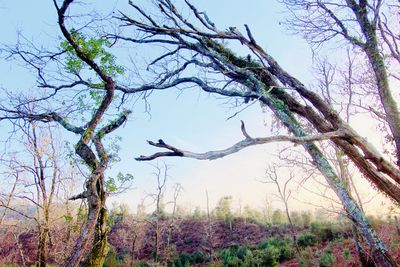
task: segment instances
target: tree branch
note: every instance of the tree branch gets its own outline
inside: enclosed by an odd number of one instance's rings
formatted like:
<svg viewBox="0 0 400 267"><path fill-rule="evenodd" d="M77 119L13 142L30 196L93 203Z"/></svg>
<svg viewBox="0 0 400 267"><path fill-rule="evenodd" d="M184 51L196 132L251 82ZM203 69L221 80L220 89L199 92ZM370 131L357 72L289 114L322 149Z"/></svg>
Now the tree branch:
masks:
<svg viewBox="0 0 400 267"><path fill-rule="evenodd" d="M275 142L291 142L297 144L301 144L316 141L328 140L333 138L344 137L345 133L342 131L337 131L329 132L321 134L311 135L299 137L293 136L281 135L266 137L251 138L246 131L244 123L242 121L241 130L245 138L241 141L228 148L222 150L210 151L203 153L196 153L180 149L165 143L161 138L157 143L150 141L147 142L152 146L166 149L170 151L164 152L158 152L152 155L148 156L141 155L141 156L134 159L141 161L148 161L153 160L160 157L165 157L174 156L192 158L200 160L213 160L224 157L237 152L241 150L250 146L265 144Z"/></svg>

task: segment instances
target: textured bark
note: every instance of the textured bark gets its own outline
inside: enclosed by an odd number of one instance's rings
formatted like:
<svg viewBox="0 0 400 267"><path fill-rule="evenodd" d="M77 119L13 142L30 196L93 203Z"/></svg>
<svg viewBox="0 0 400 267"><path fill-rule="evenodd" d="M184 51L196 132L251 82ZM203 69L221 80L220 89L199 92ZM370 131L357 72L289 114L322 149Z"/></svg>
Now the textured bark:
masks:
<svg viewBox="0 0 400 267"><path fill-rule="evenodd" d="M107 216L107 211L104 207L105 202L105 198L101 201L103 202L102 206L104 206L100 212L95 231L95 236L93 244L94 245L85 261L82 265L85 266L98 267L102 267L107 256L109 249L109 245L107 237L107 232L106 225L108 214Z"/></svg>
<svg viewBox="0 0 400 267"><path fill-rule="evenodd" d="M86 189L88 193L88 199L87 197L88 205L88 220L81 230L80 234L72 250L72 254L70 256L66 261L64 265L66 267L76 267L81 266L81 261L92 251L91 242L89 242L93 239L93 235L95 232L99 217L101 208L101 202L98 196L97 192L96 183L99 178L97 174L92 174L88 181L86 185Z"/></svg>
<svg viewBox="0 0 400 267"><path fill-rule="evenodd" d="M36 265L38 267L45 267L47 262L47 256L46 252L47 244L46 245L49 232L47 228L42 229L42 227L39 227L38 244L37 262Z"/></svg>
<svg viewBox="0 0 400 267"><path fill-rule="evenodd" d="M361 238L359 233L354 225L353 224L351 228L352 232L353 238L358 256L362 267L375 267L375 265L372 261L372 260L363 248L360 238Z"/></svg>

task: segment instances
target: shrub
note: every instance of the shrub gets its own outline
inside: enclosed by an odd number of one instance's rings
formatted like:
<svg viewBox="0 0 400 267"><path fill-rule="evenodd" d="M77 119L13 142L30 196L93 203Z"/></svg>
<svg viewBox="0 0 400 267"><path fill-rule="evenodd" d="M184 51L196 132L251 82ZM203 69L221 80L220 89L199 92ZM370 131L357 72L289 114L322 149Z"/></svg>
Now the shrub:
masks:
<svg viewBox="0 0 400 267"><path fill-rule="evenodd" d="M220 250L219 257L223 264L223 266L239 266L243 267L264 266L277 266L279 262L293 258L294 254L293 250L291 246L291 241L283 239L270 238L262 241L257 247L232 245L231 247Z"/></svg>
<svg viewBox="0 0 400 267"><path fill-rule="evenodd" d="M348 248L344 248L342 252L343 257L345 261L349 261L352 260L352 257L349 249Z"/></svg>
<svg viewBox="0 0 400 267"><path fill-rule="evenodd" d="M313 234L309 232L306 232L306 233L298 237L297 242L298 246L302 248L308 247L310 246L314 246L316 244L317 240L316 236Z"/></svg>
<svg viewBox="0 0 400 267"><path fill-rule="evenodd" d="M320 266L324 267L328 267L333 266L336 261L336 257L333 254L332 250L330 249L326 249L322 255L321 254L320 261Z"/></svg>
<svg viewBox="0 0 400 267"><path fill-rule="evenodd" d="M197 251L190 254L190 263L198 264L207 262L209 260L207 256L202 253L202 252Z"/></svg>
<svg viewBox="0 0 400 267"><path fill-rule="evenodd" d="M314 234L317 238L318 241L321 242L331 241L342 236L342 232L336 227L331 223L327 222L313 222L310 227L310 232Z"/></svg>
<svg viewBox="0 0 400 267"><path fill-rule="evenodd" d="M243 246L238 248L236 254L239 259L244 260L246 256L247 256L250 251L251 254L251 251L249 247L247 246Z"/></svg>
<svg viewBox="0 0 400 267"><path fill-rule="evenodd" d="M309 211L305 211L301 213L301 215L303 226L308 227L311 225L311 221L313 220L312 215L313 214Z"/></svg>
<svg viewBox="0 0 400 267"><path fill-rule="evenodd" d="M275 225L280 225L285 223L286 222L286 218L284 214L281 210L275 210L272 215L272 224Z"/></svg>
<svg viewBox="0 0 400 267"><path fill-rule="evenodd" d="M294 253L293 249L291 245L291 241L290 241L286 239L278 239L273 237L260 242L260 243L258 247L261 249L276 248L279 253L278 254L277 260L280 262L287 260L292 259L294 255Z"/></svg>
<svg viewBox="0 0 400 267"><path fill-rule="evenodd" d="M246 267L261 266L262 260L254 256L251 250L246 250L243 260L243 265L241 266Z"/></svg>
<svg viewBox="0 0 400 267"><path fill-rule="evenodd" d="M277 266L281 253L279 252L281 252L279 248L274 246L270 246L264 250L263 253L262 258L263 266Z"/></svg>
<svg viewBox="0 0 400 267"><path fill-rule="evenodd" d="M176 261L176 266L179 267L183 267L190 266L190 257L189 255L185 253L181 253Z"/></svg>
<svg viewBox="0 0 400 267"><path fill-rule="evenodd" d="M224 266L239 266L241 262L241 261L236 255L235 256L237 247L230 247L232 248L227 248L220 251L219 255L221 259L223 262Z"/></svg>

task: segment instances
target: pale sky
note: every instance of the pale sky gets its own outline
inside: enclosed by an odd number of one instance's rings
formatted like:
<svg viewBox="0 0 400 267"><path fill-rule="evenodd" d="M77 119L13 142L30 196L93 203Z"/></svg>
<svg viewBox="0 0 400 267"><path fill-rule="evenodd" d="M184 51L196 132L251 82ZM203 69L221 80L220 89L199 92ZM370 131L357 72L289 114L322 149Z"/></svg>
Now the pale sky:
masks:
<svg viewBox="0 0 400 267"><path fill-rule="evenodd" d="M150 115L144 112L144 103L138 103L133 109L133 113L125 127L115 133L122 138L120 156L122 161L111 168L108 173L112 175L119 171L132 173L135 178L132 189L117 197L109 198L109 206L114 201L127 203L133 210L146 194L154 192L156 186L152 163L136 162L133 157L150 154L155 151L145 141L161 139L183 149L198 152L225 148L242 139L240 128L240 120L245 121L249 134L253 136L268 136L271 123L266 112L264 114L257 103L230 120L226 119L239 110L229 108L225 101L201 92L197 89L191 89L179 95L176 91L155 92L150 99L151 108ZM174 183L179 183L185 188L178 204L194 207L199 206L205 208L206 200L204 191L208 190L212 207L222 196L230 195L244 204L249 204L254 207L262 207L266 195L271 196L274 191L274 187L258 182L264 178L264 171L268 164L273 161L278 149L276 143L246 149L234 155L214 161L198 161L190 159L168 158L160 160L171 166L169 185L171 191ZM287 70L306 84L310 83L312 79L311 73L312 55L308 46L300 37L290 34L280 23L285 17L283 6L274 0L255 0L246 2L237 0L199 1L192 1L200 10L204 10L221 30L233 25L242 31L244 23L248 24L259 43ZM56 25L55 11L51 0L29 1L18 0L12 1L0 0L1 43L8 45L17 43L17 32L21 32L31 41L39 44L54 41L60 34ZM0 68L2 75L0 86L17 90L26 90L33 87L35 77L11 62L6 63L2 62ZM111 10L109 5L115 1L81 1L97 3L93 5L88 5L87 9L96 9ZM305 209L309 206L292 200L293 209ZM315 197L303 191L299 199L315 199ZM127 1L119 0L115 7L125 6ZM3 139L7 130L4 125L0 125ZM280 207L279 203L274 203L275 207ZM368 134L369 128L364 130Z"/></svg>

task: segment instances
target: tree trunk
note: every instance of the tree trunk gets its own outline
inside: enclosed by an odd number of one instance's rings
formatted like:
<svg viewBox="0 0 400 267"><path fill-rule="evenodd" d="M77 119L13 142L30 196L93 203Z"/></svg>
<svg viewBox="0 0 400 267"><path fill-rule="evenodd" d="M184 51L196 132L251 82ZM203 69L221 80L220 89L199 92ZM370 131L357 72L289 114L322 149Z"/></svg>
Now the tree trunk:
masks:
<svg viewBox="0 0 400 267"><path fill-rule="evenodd" d="M42 226L39 226L38 241L37 261L36 266L39 267L46 267L47 259L46 251L46 247L47 239L49 232L47 227L43 228Z"/></svg>
<svg viewBox="0 0 400 267"><path fill-rule="evenodd" d="M104 177L102 173L97 174L94 170L86 185L88 197L87 196L89 210L88 215L88 221L81 231L79 238L76 242L71 255L64 265L66 267L91 266L102 266L107 255L108 249L108 243L106 234L108 230L106 226L107 218L107 212L105 208L105 203L106 197L103 186ZM89 247L91 239L94 242L92 248ZM85 261L82 263L80 262L86 257ZM94 240L93 238L94 233Z"/></svg>
<svg viewBox="0 0 400 267"><path fill-rule="evenodd" d="M285 211L288 221L288 222L290 226L290 230L292 235L292 239L293 245L298 255L300 255L300 251L299 247L297 243L297 240L295 228L290 216L289 208L287 203L286 201L284 202L285 206Z"/></svg>
<svg viewBox="0 0 400 267"><path fill-rule="evenodd" d="M136 260L135 254L136 256L135 251L137 235L135 231L136 230L132 230L132 238L131 251L130 255L131 257L131 261L129 266L134 266L135 258Z"/></svg>
<svg viewBox="0 0 400 267"><path fill-rule="evenodd" d="M82 266L95 267L102 267L107 256L109 249L109 245L107 235L108 230L106 225L108 217L108 213L104 206L105 206L105 199L103 199L102 204L102 208L96 225L95 232L93 247L90 253Z"/></svg>
<svg viewBox="0 0 400 267"><path fill-rule="evenodd" d="M19 240L20 238L20 234L21 236L20 232L18 235L13 232L14 238L16 242L16 246L18 249L19 255L21 259L21 266L26 267L24 266L28 266L26 264L25 255L21 244Z"/></svg>
<svg viewBox="0 0 400 267"><path fill-rule="evenodd" d="M362 267L375 267L375 265L372 261L371 257L366 253L361 243L360 236L360 235L355 226L352 223L351 229L357 253Z"/></svg>

